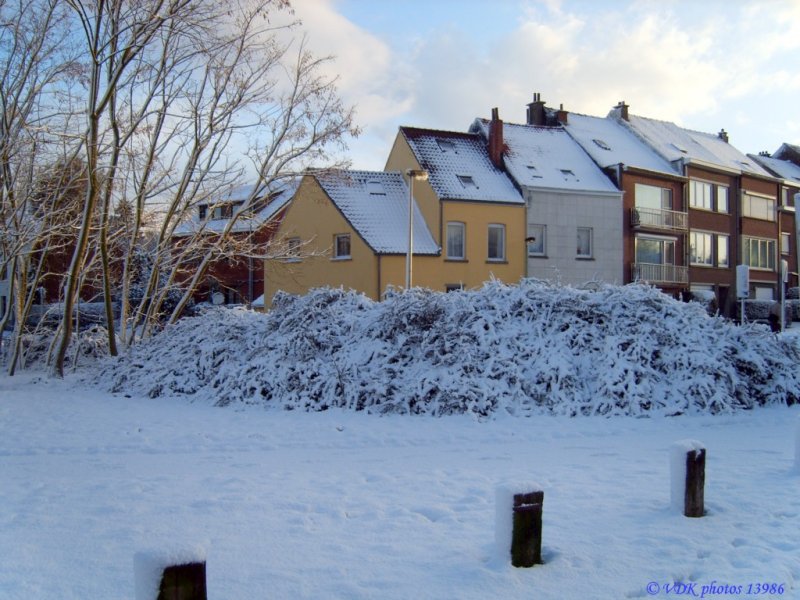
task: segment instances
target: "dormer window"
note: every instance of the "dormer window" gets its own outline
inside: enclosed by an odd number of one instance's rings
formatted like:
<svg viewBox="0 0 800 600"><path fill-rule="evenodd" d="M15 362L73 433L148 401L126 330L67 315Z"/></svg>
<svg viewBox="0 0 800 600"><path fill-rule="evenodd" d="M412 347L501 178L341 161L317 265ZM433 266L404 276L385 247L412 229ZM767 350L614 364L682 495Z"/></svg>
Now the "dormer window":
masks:
<svg viewBox="0 0 800 600"><path fill-rule="evenodd" d="M609 151L611 150L610 146L605 142L601 139L593 139L593 143L602 149Z"/></svg>
<svg viewBox="0 0 800 600"><path fill-rule="evenodd" d="M456 152L455 144L452 140L446 139L437 139L436 142L442 152Z"/></svg>
<svg viewBox="0 0 800 600"><path fill-rule="evenodd" d="M670 145L675 149L680 152L684 154L685 154L689 153L687 149L673 142Z"/></svg>
<svg viewBox="0 0 800 600"><path fill-rule="evenodd" d="M474 180L472 176L466 175L456 175L461 184L465 189L478 189L478 187Z"/></svg>
<svg viewBox="0 0 800 600"><path fill-rule="evenodd" d="M367 182L367 190L370 195L378 195L385 196L386 192L382 182L380 181L375 180Z"/></svg>
<svg viewBox="0 0 800 600"><path fill-rule="evenodd" d="M563 177L564 177L564 181L578 181L577 177L573 171L568 169L560 169L561 172Z"/></svg>
<svg viewBox="0 0 800 600"><path fill-rule="evenodd" d="M529 164L526 167L528 171L529 176L535 178L542 178L543 176L539 173L537 168L535 165Z"/></svg>

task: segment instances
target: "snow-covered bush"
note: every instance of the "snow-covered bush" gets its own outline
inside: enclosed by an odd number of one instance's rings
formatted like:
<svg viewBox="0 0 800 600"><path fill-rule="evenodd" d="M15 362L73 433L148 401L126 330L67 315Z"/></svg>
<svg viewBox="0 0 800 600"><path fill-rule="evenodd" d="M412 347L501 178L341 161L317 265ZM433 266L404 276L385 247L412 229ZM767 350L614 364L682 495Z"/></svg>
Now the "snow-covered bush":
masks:
<svg viewBox="0 0 800 600"><path fill-rule="evenodd" d="M133 348L123 358L107 362L96 379L100 384L153 397L180 394L216 404L259 403L287 409L320 410L337 407L381 413L490 415L501 411L508 414L631 415L728 412L771 403L795 403L800 395L800 348L792 341L774 336L764 325L737 326L721 318L708 316L700 304L678 302L654 289L640 285L581 290L528 280L515 287L492 281L479 290L447 294L420 290L389 294L384 302L374 302L360 294L329 289L316 290L302 297L279 295L268 314L218 309L179 322Z"/></svg>

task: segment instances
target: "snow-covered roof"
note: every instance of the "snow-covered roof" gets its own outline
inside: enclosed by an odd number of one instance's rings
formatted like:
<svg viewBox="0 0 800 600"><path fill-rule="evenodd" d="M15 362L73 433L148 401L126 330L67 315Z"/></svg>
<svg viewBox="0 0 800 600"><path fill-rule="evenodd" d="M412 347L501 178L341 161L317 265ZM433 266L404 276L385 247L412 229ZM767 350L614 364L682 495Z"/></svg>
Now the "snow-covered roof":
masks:
<svg viewBox="0 0 800 600"><path fill-rule="evenodd" d="M505 146L504 163L510 175L522 187L557 190L611 193L621 193L580 146L576 143L562 127L548 127L503 123L503 137ZM472 128L480 131L483 136L488 139L489 120L476 119Z"/></svg>
<svg viewBox="0 0 800 600"><path fill-rule="evenodd" d="M576 140L598 165L605 168L621 164L658 173L663 173L674 176L680 174L674 166L657 154L652 149L626 128L613 119L573 113L569 113L568 123L564 126L572 138Z"/></svg>
<svg viewBox="0 0 800 600"><path fill-rule="evenodd" d="M790 161L774 158L769 156L748 154L750 158L778 177L790 181L796 185L800 185L800 166Z"/></svg>
<svg viewBox="0 0 800 600"><path fill-rule="evenodd" d="M299 179L291 179L273 183L269 190L264 185L256 192L253 204L255 209L252 217L244 215L238 217L230 230L233 233L255 231L268 222L282 209L288 204L293 197L299 184ZM226 227L230 218L215 219L209 217L201 219L195 206L191 219L177 226L173 235L177 237L190 235L201 232L206 233L221 233ZM244 202L250 198L253 193L254 184L246 184L235 188L219 203L232 204Z"/></svg>
<svg viewBox="0 0 800 600"><path fill-rule="evenodd" d="M524 202L519 192L503 171L495 166L490 160L484 139L476 133L455 132L407 127L401 127L400 130L409 144L422 168L428 171L430 184L440 199L450 199L521 204Z"/></svg>
<svg viewBox="0 0 800 600"><path fill-rule="evenodd" d="M684 160L698 162L720 167L724 169L766 177L772 177L768 172L730 144L722 139L719 135L685 129L671 122L630 115L627 121L621 118L618 111L613 110L608 114L623 126L627 127L667 160L673 162Z"/></svg>
<svg viewBox="0 0 800 600"><path fill-rule="evenodd" d="M409 191L401 172L351 171L338 171L314 176L321 186L351 225L375 252L381 254L397 254L406 252L408 241L408 213ZM437 255L440 251L415 201L413 238L414 254Z"/></svg>

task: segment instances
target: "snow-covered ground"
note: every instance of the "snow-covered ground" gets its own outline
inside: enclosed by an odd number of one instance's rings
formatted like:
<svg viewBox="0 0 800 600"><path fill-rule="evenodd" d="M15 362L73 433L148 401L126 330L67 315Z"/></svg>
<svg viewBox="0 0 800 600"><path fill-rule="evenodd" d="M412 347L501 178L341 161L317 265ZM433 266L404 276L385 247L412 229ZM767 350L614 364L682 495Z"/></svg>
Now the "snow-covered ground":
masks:
<svg viewBox="0 0 800 600"><path fill-rule="evenodd" d="M773 405L729 415L634 418L536 416L524 419L500 414L483 422L470 416L429 417L369 414L335 409L314 413L268 410L259 405L217 408L168 395L157 399L98 391L72 378L62 382L25 374L0 380L0 598L7 600L133 599L135 553L181 546L207 555L209 597L218 600L274 598L535 598L569 600L668 597L671 582L694 583L697 598L705 585L741 585L743 597L751 584L784 584L782 598L800 598L800 476L794 469L794 441L800 408ZM495 488L508 481L535 480L545 488L543 566L516 570L495 552ZM688 520L670 508L670 445L688 437L707 446L706 518Z"/></svg>

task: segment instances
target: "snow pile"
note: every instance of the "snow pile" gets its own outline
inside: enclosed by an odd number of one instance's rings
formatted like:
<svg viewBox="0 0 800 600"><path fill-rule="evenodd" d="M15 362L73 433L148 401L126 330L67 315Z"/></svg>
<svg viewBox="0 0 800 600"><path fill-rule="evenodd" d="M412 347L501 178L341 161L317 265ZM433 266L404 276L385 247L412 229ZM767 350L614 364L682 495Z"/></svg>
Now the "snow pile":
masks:
<svg viewBox="0 0 800 600"><path fill-rule="evenodd" d="M420 290L391 295L379 304L359 294L329 289L316 290L303 297L279 296L268 315L239 310L214 310L196 318L187 318L100 369L96 381L119 391L158 396L180 394L217 404L252 403L315 411L338 407L381 413L445 415L464 412L483 417L501 411L513 414L613 415L678 414L693 412L721 413L772 403L794 404L800 396L800 350L794 341L777 337L762 325L736 326L722 319L708 316L700 305L676 301L651 288L636 285L587 291L527 280L516 287L493 282L478 290L446 294Z"/></svg>

